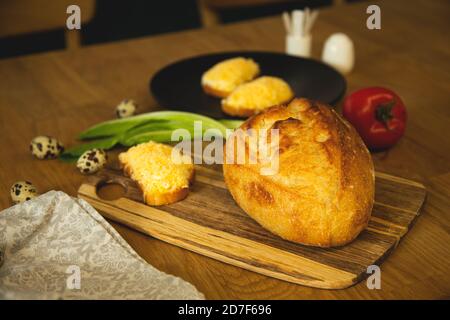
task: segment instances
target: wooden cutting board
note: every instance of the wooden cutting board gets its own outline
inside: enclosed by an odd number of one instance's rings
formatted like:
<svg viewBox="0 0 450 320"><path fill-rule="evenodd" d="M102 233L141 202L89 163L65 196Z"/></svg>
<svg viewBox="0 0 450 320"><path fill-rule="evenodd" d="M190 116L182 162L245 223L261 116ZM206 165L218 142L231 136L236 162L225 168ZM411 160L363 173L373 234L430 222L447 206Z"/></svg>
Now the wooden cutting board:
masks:
<svg viewBox="0 0 450 320"><path fill-rule="evenodd" d="M420 183L382 173L376 173L376 187L375 204L368 227L354 242L342 247L325 249L305 246L287 241L265 230L238 207L226 188L220 168L196 166L196 178L188 197L184 200L168 206L152 207L143 204L141 191L133 181L123 175L120 170L107 169L96 175L88 177L78 190L79 196L95 207L103 216L164 241L221 261L272 277L308 286L331 289L347 288L367 276L367 267L374 264L379 265L397 245L402 237L406 234L419 213L426 194L425 187ZM106 200L99 197L96 191L102 186L111 183L120 184L126 191L120 199Z"/></svg>

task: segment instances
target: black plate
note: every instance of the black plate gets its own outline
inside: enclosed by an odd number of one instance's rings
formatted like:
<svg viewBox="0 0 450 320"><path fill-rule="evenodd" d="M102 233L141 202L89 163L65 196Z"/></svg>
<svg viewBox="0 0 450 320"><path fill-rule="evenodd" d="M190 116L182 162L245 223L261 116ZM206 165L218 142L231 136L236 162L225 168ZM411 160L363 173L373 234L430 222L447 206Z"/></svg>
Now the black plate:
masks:
<svg viewBox="0 0 450 320"><path fill-rule="evenodd" d="M294 91L297 97L306 97L333 105L341 98L346 89L345 79L336 71L332 68L315 60L300 58L278 53L243 51L204 55L182 60L165 67L156 73L150 81L150 89L160 105L169 109L193 112L216 118L228 118L221 110L219 98L212 97L204 93L201 86L201 77L203 73L216 63L229 58L242 56L247 58L251 58L259 64L261 69L261 75L277 76L287 81Z"/></svg>

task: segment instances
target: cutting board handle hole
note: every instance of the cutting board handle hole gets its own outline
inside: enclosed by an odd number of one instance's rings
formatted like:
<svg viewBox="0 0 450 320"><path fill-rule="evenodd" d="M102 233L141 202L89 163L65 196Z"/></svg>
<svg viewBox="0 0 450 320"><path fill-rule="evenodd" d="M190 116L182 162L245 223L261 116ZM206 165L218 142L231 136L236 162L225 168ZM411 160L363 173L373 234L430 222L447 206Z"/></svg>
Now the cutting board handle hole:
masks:
<svg viewBox="0 0 450 320"><path fill-rule="evenodd" d="M104 200L110 201L118 199L124 197L126 191L125 187L121 184L117 182L113 181L101 181L97 186L97 190L96 190L98 197Z"/></svg>

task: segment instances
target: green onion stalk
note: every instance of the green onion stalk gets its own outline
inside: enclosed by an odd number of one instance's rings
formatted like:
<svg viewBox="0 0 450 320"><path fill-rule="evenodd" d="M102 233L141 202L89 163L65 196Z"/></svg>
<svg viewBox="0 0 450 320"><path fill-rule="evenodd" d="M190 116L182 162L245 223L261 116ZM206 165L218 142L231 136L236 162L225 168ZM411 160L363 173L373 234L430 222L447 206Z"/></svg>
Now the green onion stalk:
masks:
<svg viewBox="0 0 450 320"><path fill-rule="evenodd" d="M66 160L75 160L82 155L85 151L96 148L108 150L118 145L127 146L131 146L149 141L162 142L172 142L172 133L178 129L184 129L189 133L192 139L200 138L206 130L213 129L223 137L227 139L227 129L236 129L244 122L240 120L217 120L201 115L193 113L177 111L156 111L126 118L106 121L93 126L82 132L78 136L80 140L86 140L87 142L68 149L61 155L61 159ZM202 127L202 132L197 132L194 128L194 122L201 121Z"/></svg>

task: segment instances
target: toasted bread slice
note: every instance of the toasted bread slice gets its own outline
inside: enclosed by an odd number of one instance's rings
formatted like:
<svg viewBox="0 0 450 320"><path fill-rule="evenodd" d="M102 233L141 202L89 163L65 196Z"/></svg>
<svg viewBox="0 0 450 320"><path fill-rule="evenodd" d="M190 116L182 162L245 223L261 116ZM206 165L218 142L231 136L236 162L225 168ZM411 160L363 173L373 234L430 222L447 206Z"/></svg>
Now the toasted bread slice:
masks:
<svg viewBox="0 0 450 320"><path fill-rule="evenodd" d="M182 200L188 195L190 183L194 180L194 166L190 157L182 154L179 150L167 145L153 142L146 142L130 148L127 152L124 152L119 155L119 161L126 174L136 181L143 193L145 203L156 206L173 203Z"/></svg>
<svg viewBox="0 0 450 320"><path fill-rule="evenodd" d="M214 96L223 98L228 96L235 88L241 84L253 79L260 73L259 65L251 59L246 59L241 57L237 57L220 62L215 65L205 72L202 77L201 82L203 88L206 93Z"/></svg>
<svg viewBox="0 0 450 320"><path fill-rule="evenodd" d="M226 98L222 100L222 110L229 115L241 117L247 117L256 114L269 107L287 102L293 98L294 94L289 85L283 80L279 78L270 76L263 76L250 82L241 85Z"/></svg>

